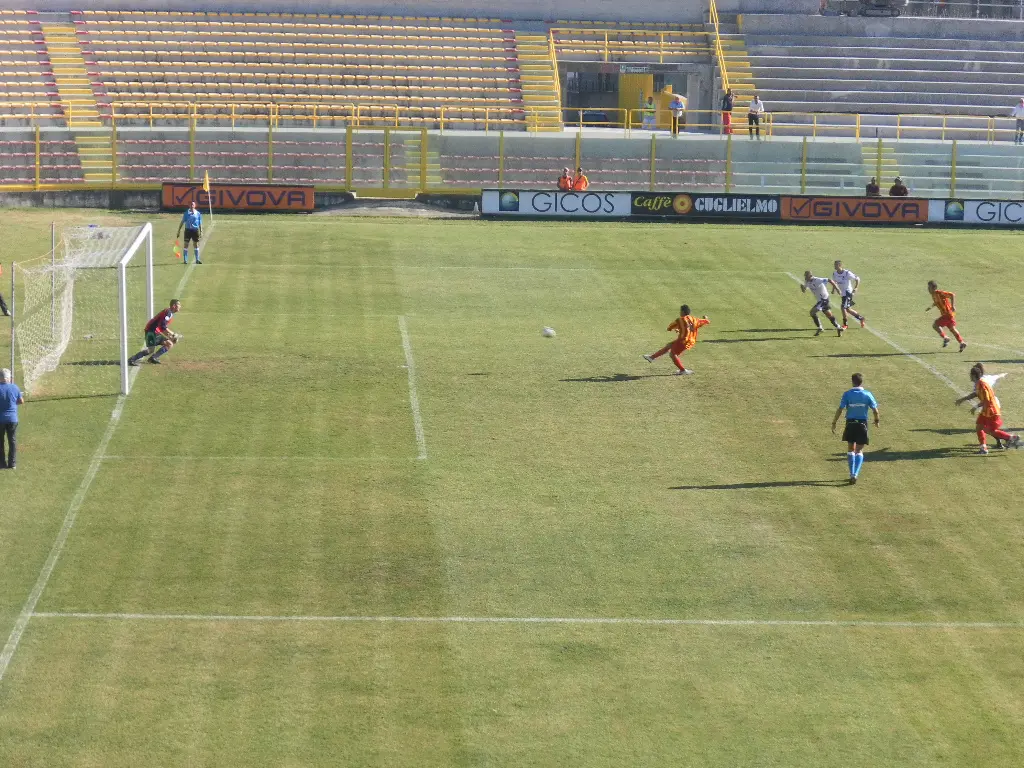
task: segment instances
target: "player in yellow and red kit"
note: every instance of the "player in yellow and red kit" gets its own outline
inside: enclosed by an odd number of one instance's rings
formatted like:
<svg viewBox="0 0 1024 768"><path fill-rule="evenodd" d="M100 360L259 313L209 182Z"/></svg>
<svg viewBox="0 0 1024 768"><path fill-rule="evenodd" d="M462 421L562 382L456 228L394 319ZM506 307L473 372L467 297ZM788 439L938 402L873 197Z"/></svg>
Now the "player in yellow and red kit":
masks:
<svg viewBox="0 0 1024 768"><path fill-rule="evenodd" d="M977 434L980 446L979 454L988 454L988 448L986 442L986 433L991 434L999 440L1007 440L1007 447L1020 448L1021 442L1020 437L1002 430L1001 406L995 395L991 384L985 380L983 366L979 363L972 367L970 371L970 377L975 386L974 392L956 400L957 405L975 398L979 400L981 410L976 420Z"/></svg>
<svg viewBox="0 0 1024 768"><path fill-rule="evenodd" d="M690 315L690 309L687 304L680 307L680 316L669 325L667 330L677 332L677 339L651 355L642 355L648 363L668 352L677 369L677 375L688 375L693 373L692 369L685 368L681 360L681 355L696 344L699 329L710 322L706 315L701 318L696 318Z"/></svg>
<svg viewBox="0 0 1024 768"><path fill-rule="evenodd" d="M955 311L955 293L939 290L936 281L928 281L928 290L932 297L934 307L938 308L941 316L933 322L933 328L943 340L943 347L947 346L950 341L942 329L948 328L959 343L959 351L963 352L967 344L956 328ZM933 306L929 306L925 311L930 311Z"/></svg>

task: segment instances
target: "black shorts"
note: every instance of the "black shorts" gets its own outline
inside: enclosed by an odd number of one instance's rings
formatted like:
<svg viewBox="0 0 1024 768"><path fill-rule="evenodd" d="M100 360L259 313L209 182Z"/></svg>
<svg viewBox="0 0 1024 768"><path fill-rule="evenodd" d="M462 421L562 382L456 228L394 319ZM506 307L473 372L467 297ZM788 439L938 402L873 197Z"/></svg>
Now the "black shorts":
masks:
<svg viewBox="0 0 1024 768"><path fill-rule="evenodd" d="M848 309L855 305L855 304L852 292L843 294L841 304L842 309Z"/></svg>
<svg viewBox="0 0 1024 768"><path fill-rule="evenodd" d="M869 445L868 430L868 425L866 421L858 420L847 420L845 428L842 437L844 442L862 445Z"/></svg>
<svg viewBox="0 0 1024 768"><path fill-rule="evenodd" d="M831 310L830 300L827 298L818 301L814 306L811 311L816 313L817 312L827 312Z"/></svg>
<svg viewBox="0 0 1024 768"><path fill-rule="evenodd" d="M198 246L200 235L199 230L186 228L184 236L184 247L188 247L190 240Z"/></svg>

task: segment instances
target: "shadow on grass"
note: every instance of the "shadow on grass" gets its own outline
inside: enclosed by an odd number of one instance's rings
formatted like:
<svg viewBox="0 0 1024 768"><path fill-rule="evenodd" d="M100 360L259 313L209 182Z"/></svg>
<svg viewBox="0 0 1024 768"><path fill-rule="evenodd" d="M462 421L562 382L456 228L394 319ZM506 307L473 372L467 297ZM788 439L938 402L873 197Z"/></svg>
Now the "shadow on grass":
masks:
<svg viewBox="0 0 1024 768"><path fill-rule="evenodd" d="M579 378L573 378L561 379L560 382L573 383L614 383L636 381L649 378L655 378L675 375L674 373L637 375L621 373L604 375Z"/></svg>
<svg viewBox="0 0 1024 768"><path fill-rule="evenodd" d="M887 448L872 450L868 448L865 452L865 460L871 462L912 461L933 459L956 458L969 457L976 454L977 446L962 446L960 447L941 447L925 449L900 451ZM836 462L847 462L847 456L845 452L834 456L827 461Z"/></svg>
<svg viewBox="0 0 1024 768"><path fill-rule="evenodd" d="M919 428L908 430L912 432L920 432L936 434L948 436L965 435L976 436L976 430L968 428ZM1001 428L1008 432L1015 433L1015 432L1024 431L1024 427L1006 427L1005 425Z"/></svg>
<svg viewBox="0 0 1024 768"><path fill-rule="evenodd" d="M719 331L722 333L783 333L803 331L809 329L803 328L772 328L770 329L747 329L729 330Z"/></svg>
<svg viewBox="0 0 1024 768"><path fill-rule="evenodd" d="M824 355L813 355L810 357L827 358L873 358L896 357L905 357L906 355L900 352L895 352L891 353L885 352L883 353L839 353ZM910 354L917 356L941 354L941 352L914 352Z"/></svg>
<svg viewBox="0 0 1024 768"><path fill-rule="evenodd" d="M1024 364L1024 359L991 359L983 358L982 360L987 364ZM978 353L974 350L975 354Z"/></svg>
<svg viewBox="0 0 1024 768"><path fill-rule="evenodd" d="M766 488L804 487L836 487L848 485L847 481L843 480L794 480L792 481L772 481L706 485L678 486L670 487L669 490L736 490Z"/></svg>
<svg viewBox="0 0 1024 768"><path fill-rule="evenodd" d="M74 395L46 395L34 396L30 399L32 403L39 403L75 400L106 398L114 399L119 396L119 392L111 392L109 393L86 394Z"/></svg>
<svg viewBox="0 0 1024 768"><path fill-rule="evenodd" d="M82 360L80 361L74 361L62 362L61 365L74 366L120 366L120 360Z"/></svg>
<svg viewBox="0 0 1024 768"><path fill-rule="evenodd" d="M470 376L488 376L491 375L487 372L472 372L465 375Z"/></svg>
<svg viewBox="0 0 1024 768"><path fill-rule="evenodd" d="M779 337L771 336L769 337L748 338L726 339L708 339L701 342L708 344L724 344L745 343L768 342L775 341L798 340L804 340L808 337L800 336Z"/></svg>

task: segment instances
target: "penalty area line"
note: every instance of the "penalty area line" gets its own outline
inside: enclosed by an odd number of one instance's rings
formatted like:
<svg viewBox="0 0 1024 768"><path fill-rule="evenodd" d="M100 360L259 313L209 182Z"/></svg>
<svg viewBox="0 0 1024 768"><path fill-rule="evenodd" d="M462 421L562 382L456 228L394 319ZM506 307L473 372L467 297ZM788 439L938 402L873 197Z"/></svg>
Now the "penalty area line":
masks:
<svg viewBox="0 0 1024 768"><path fill-rule="evenodd" d="M117 400L106 429L79 486L68 507L62 525L30 593L22 608L0 655L0 682L2 682L30 620L54 570L85 499L102 464L105 452L121 419L127 395L121 394ZM129 391L139 371L136 367L130 373Z"/></svg>
<svg viewBox="0 0 1024 768"><path fill-rule="evenodd" d="M912 353L900 345L893 341L885 334L877 330L869 324L864 328L877 338L883 341L904 356L916 362L927 370L960 395L962 391L953 380L918 356ZM800 285L803 282L789 271L784 273Z"/></svg>
<svg viewBox="0 0 1024 768"><path fill-rule="evenodd" d="M987 630L1024 630L1024 623L1012 622L905 621L821 619L735 619L591 617L410 616L314 615L254 615L57 612L34 613L35 618L120 621L218 622L259 623L366 623L389 624L501 624L524 625L623 625L657 627L662 626L784 628L867 628L890 629Z"/></svg>
<svg viewBox="0 0 1024 768"><path fill-rule="evenodd" d="M427 460L426 442L416 385L415 364L405 316L398 317L398 322L400 330L408 377L409 399L411 408L418 451L417 460Z"/></svg>

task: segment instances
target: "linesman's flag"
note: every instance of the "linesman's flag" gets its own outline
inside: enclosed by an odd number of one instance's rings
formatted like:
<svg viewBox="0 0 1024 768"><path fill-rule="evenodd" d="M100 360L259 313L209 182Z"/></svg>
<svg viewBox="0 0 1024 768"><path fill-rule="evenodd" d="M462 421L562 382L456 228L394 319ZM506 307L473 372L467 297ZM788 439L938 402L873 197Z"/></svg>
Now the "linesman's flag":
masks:
<svg viewBox="0 0 1024 768"><path fill-rule="evenodd" d="M208 172L204 170L203 190L208 193L210 192L210 184Z"/></svg>

